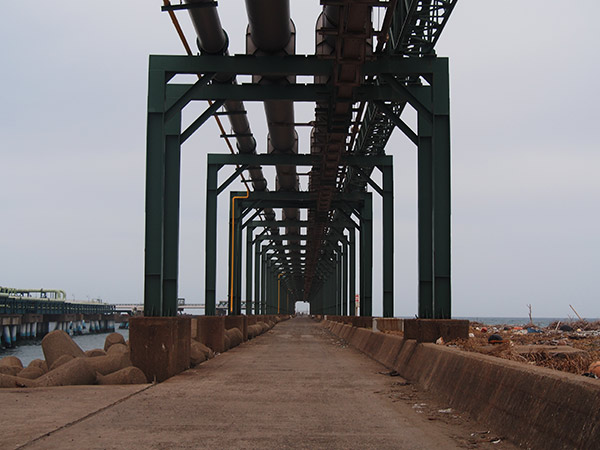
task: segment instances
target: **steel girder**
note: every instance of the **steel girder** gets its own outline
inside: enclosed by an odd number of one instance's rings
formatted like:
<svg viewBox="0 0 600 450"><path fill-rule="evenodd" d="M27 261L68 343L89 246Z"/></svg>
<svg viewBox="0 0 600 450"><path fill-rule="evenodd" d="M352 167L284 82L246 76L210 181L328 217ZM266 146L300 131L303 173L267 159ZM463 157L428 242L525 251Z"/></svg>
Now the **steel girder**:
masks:
<svg viewBox="0 0 600 450"><path fill-rule="evenodd" d="M202 57L152 57L149 78L146 206L145 309L146 315L169 315L176 314L179 206L180 145L217 110L211 106L187 129L182 131L180 121L181 109L190 101L210 97L217 102L230 95L236 95L245 99L267 95L278 96L283 94L264 86L239 86L240 90L233 86L228 90L204 82L192 85L175 85L168 82L177 73L202 73L201 65L217 64L218 59L234 62L237 57L210 57L210 64ZM449 129L447 75L447 59L431 57L414 59L390 55L364 65L365 70L379 70L378 83L356 87L354 102L359 100L406 102L419 111L419 126L416 132L420 155L419 175L420 212L419 241L420 266L431 268L429 276L424 268L420 277L420 314L437 317L450 315L449 210ZM217 252L207 248L207 313L211 314L210 297L214 298L214 283L208 281L215 278L213 259ZM286 57L266 57L260 67L271 67L273 71L288 72ZM207 238L216 227L216 200L208 199L207 216ZM214 197L226 187L216 185L216 170L210 170L207 179L209 197ZM305 85L314 90L311 99L321 99L325 92L329 102L333 99L332 91L325 86ZM377 163L369 164L366 160L377 156L366 155L354 160L364 174ZM355 192L335 195L341 199L335 207L343 211ZM426 79L429 85L406 84L406 78L417 74ZM250 67L257 62L246 59L239 64L240 71L250 72L258 69ZM306 59L309 63L332 69L328 62ZM316 165L313 155L297 155L306 158L303 164ZM350 159L343 155L337 163L337 167L349 163ZM235 155L239 162L245 164L242 158L254 155ZM422 241L432 240L431 252ZM311 199L297 199L298 203L310 204ZM277 204L273 198L257 200ZM427 162L428 145L432 158ZM324 233L330 225L327 221L323 226ZM382 103L390 108L394 113L393 104ZM394 125L402 123L392 116ZM427 193L431 193L431 201L427 204ZM434 230L428 233L426 223ZM428 307L426 297L432 297ZM214 245L207 239L208 248ZM261 165L270 164L260 160Z"/></svg>

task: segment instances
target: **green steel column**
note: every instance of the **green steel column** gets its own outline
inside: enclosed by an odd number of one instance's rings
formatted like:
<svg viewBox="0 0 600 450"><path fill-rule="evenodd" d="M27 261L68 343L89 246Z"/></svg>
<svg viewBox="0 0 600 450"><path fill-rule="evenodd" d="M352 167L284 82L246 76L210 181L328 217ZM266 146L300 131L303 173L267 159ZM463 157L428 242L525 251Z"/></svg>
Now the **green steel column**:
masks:
<svg viewBox="0 0 600 450"><path fill-rule="evenodd" d="M313 301L315 302L315 314L318 314L322 315L323 313L324 304L323 299L323 284L321 284L317 290L315 294L315 297Z"/></svg>
<svg viewBox="0 0 600 450"><path fill-rule="evenodd" d="M383 248L383 317L394 317L394 199L393 176L393 165L387 165L382 167L383 177L383 241L382 239Z"/></svg>
<svg viewBox="0 0 600 450"><path fill-rule="evenodd" d="M331 268L331 272L329 278L331 281L331 294L332 292L330 307L330 314L338 315L337 306L338 308L338 293L337 274L337 270L338 266L337 261L337 256L334 251L333 260L333 265Z"/></svg>
<svg viewBox="0 0 600 450"><path fill-rule="evenodd" d="M330 267L328 269L329 271L327 279L329 283L328 308L328 314L335 315L337 314L337 298L336 300L337 289L336 256L334 251L333 255L333 260Z"/></svg>
<svg viewBox="0 0 600 450"><path fill-rule="evenodd" d="M276 278L275 269L272 261L270 264L269 276L270 290L270 294L267 299L267 314L274 314L276 310L276 305L277 285Z"/></svg>
<svg viewBox="0 0 600 450"><path fill-rule="evenodd" d="M445 319L451 318L451 154L449 106L449 83L448 62L447 58L437 58L432 87L433 95L434 118L433 131L433 158L434 188L433 192L434 218L434 318Z"/></svg>
<svg viewBox="0 0 600 450"><path fill-rule="evenodd" d="M266 308L266 290L267 280L266 275L267 277L266 262L266 256L263 251L262 246L260 251L261 255L261 280L260 287L261 291L260 304L260 310L259 314L264 315Z"/></svg>
<svg viewBox="0 0 600 450"><path fill-rule="evenodd" d="M343 258L344 260L343 252L343 248L341 243L339 247L338 260L338 315L342 315L343 307Z"/></svg>
<svg viewBox="0 0 600 450"><path fill-rule="evenodd" d="M417 182L418 188L418 258L419 276L418 299L418 317L428 319L433 317L433 260L434 256L433 237L433 185L432 126L428 118L423 114L419 113L418 118L418 178Z"/></svg>
<svg viewBox="0 0 600 450"><path fill-rule="evenodd" d="M254 303L253 314L260 314L260 279L261 269L260 248L260 244L257 242L254 246Z"/></svg>
<svg viewBox="0 0 600 450"><path fill-rule="evenodd" d="M333 288L332 275L329 273L325 281L324 309L324 314L331 315L335 314L334 310L332 310L333 296Z"/></svg>
<svg viewBox="0 0 600 450"><path fill-rule="evenodd" d="M322 282L320 305L320 310L321 310L320 314L327 314L327 281L325 278Z"/></svg>
<svg viewBox="0 0 600 450"><path fill-rule="evenodd" d="M372 264L373 256L372 241L373 237L372 222L372 193L366 193L361 215L360 246L360 253L361 271L360 275L361 281L360 306L360 316L372 316Z"/></svg>
<svg viewBox="0 0 600 450"><path fill-rule="evenodd" d="M253 268L253 260L252 243L254 227L249 225L246 229L246 296L246 306L245 315L251 315L253 311L252 284L253 276L252 278Z"/></svg>
<svg viewBox="0 0 600 450"><path fill-rule="evenodd" d="M239 315L241 308L241 301L240 296L241 292L240 285L241 263L241 208L238 201L234 207L232 203L233 199L239 193L235 192L230 192L230 203L229 238L228 267L228 283L227 288L229 304L229 313L235 315Z"/></svg>
<svg viewBox="0 0 600 450"><path fill-rule="evenodd" d="M268 306L269 302L270 288L270 281L268 257L265 253L264 258L265 258L264 265L264 310L262 314L267 314Z"/></svg>
<svg viewBox="0 0 600 450"><path fill-rule="evenodd" d="M348 315L348 245L345 240L343 244L342 259L342 309L341 314L345 316Z"/></svg>
<svg viewBox="0 0 600 450"><path fill-rule="evenodd" d="M340 279L341 275L340 260L339 255L335 252L335 264L333 276L334 276L334 286L335 286L334 290L335 294L334 295L335 315L341 315L341 284Z"/></svg>
<svg viewBox="0 0 600 450"><path fill-rule="evenodd" d="M179 233L180 200L181 144L180 140L181 124L181 113L179 112L167 122L165 130L166 135L164 201L164 226L163 231L164 235L163 246L163 299L162 316L177 316L178 307L177 303L178 291Z"/></svg>
<svg viewBox="0 0 600 450"><path fill-rule="evenodd" d="M272 264L270 274L270 278L271 292L270 299L268 299L268 307L267 314L276 314L277 310L277 272Z"/></svg>
<svg viewBox="0 0 600 450"><path fill-rule="evenodd" d="M162 316L163 246L164 196L165 161L165 126L164 122L165 110L165 97L167 77L163 70L156 70L150 67L149 73L148 96L146 168L145 231L144 297L144 315L149 316Z"/></svg>
<svg viewBox="0 0 600 450"><path fill-rule="evenodd" d="M234 245L235 243L234 252L234 272L235 276L234 281L234 296L235 300L233 313L236 315L241 315L241 300L242 288L241 284L242 264L242 244L243 240L242 229L242 223L243 217L242 212L241 203L237 203L235 210L235 228Z"/></svg>
<svg viewBox="0 0 600 450"><path fill-rule="evenodd" d="M271 264L267 259L266 268L266 272L267 270L266 276L267 286L265 312L265 314L272 314L272 306L273 284L272 279Z"/></svg>
<svg viewBox="0 0 600 450"><path fill-rule="evenodd" d="M350 261L349 276L349 313L351 317L356 315L355 301L356 291L356 229L353 227L349 229L349 245L350 249L349 254Z"/></svg>
<svg viewBox="0 0 600 450"><path fill-rule="evenodd" d="M228 270L227 287L226 289L228 301L228 314L232 314L234 301L234 289L231 288L235 282L234 267L232 264L232 252L234 252L233 234L234 232L232 229L234 220L232 206L232 198L234 195L234 193L230 191L229 204L229 208L228 235L228 243L227 264Z"/></svg>
<svg viewBox="0 0 600 450"><path fill-rule="evenodd" d="M216 260L217 240L217 197L218 173L220 166L212 164L208 164L207 173L206 213L205 264L205 315L216 315L216 276L217 264Z"/></svg>

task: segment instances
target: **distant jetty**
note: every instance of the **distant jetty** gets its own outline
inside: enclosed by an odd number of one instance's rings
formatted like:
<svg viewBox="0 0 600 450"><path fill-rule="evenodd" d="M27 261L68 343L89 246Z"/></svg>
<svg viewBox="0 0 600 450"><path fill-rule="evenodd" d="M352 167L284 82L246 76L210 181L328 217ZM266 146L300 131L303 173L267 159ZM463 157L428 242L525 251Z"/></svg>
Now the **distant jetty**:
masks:
<svg viewBox="0 0 600 450"><path fill-rule="evenodd" d="M100 300L68 300L65 290L51 289L22 289L6 287L0 287L0 317L1 345L6 348L14 347L19 340L34 339L41 339L47 334L55 330L62 330L71 335L87 333L98 333L114 331L115 327L115 307Z"/></svg>

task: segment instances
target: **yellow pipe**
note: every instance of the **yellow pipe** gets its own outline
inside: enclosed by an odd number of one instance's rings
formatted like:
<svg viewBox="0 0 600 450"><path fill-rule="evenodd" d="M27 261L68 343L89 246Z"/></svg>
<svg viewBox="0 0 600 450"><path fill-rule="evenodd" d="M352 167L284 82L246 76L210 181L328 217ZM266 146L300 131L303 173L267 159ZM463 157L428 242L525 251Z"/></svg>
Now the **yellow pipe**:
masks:
<svg viewBox="0 0 600 450"><path fill-rule="evenodd" d="M231 258L230 289L229 308L229 312L232 313L233 311L233 302L234 280L234 256L235 250L234 246L235 240L235 200L240 199L245 199L249 198L249 190L246 185L246 196L236 196L232 197L232 214L231 237Z"/></svg>

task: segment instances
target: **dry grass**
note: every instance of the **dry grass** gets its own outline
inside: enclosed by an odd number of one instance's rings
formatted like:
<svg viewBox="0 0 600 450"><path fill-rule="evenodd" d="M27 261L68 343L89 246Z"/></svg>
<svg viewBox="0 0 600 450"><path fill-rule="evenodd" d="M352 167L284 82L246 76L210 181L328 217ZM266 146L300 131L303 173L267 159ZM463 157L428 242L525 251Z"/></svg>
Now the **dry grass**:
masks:
<svg viewBox="0 0 600 450"><path fill-rule="evenodd" d="M456 346L466 351L476 352L505 359L577 374L585 374L592 363L600 360L600 336L582 336L576 333L568 333L556 332L550 327L541 333L529 334L518 334L511 331L499 331L506 343L489 346L488 341L489 333L483 333L474 329L470 331L476 336L467 340L454 341L446 344ZM585 351L585 353L577 354L563 354L553 355L544 350L536 351L525 354L521 354L515 351L515 345L540 345L551 346L564 345Z"/></svg>
<svg viewBox="0 0 600 450"><path fill-rule="evenodd" d="M491 326L477 322L470 322L470 331L475 337L464 340L457 340L446 343L446 345L457 347L466 351L475 352L532 365L578 374L587 373L590 365L596 361L600 361L600 336L585 335L585 333L556 331L559 326L565 324L569 325L575 330L580 329L584 331L600 330L600 322L576 321L572 322L554 322L540 333L520 334L508 326L501 325ZM522 354L515 351L514 345L548 345L553 346L564 345L585 351L587 353L568 355L563 354L553 355L543 350ZM494 333L500 334L506 342L490 346L487 339ZM384 331L384 333L403 336L403 332L395 331ZM486 327L488 332L484 333L476 329Z"/></svg>

